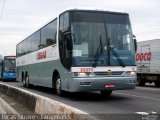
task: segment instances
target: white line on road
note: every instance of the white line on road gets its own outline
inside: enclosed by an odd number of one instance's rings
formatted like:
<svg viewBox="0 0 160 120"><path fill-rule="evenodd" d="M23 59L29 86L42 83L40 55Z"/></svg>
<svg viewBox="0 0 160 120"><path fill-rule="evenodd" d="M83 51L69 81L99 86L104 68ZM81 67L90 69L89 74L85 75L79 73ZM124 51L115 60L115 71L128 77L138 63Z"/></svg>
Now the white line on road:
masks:
<svg viewBox="0 0 160 120"><path fill-rule="evenodd" d="M144 115L148 115L150 113L146 112L134 112L137 114Z"/></svg>
<svg viewBox="0 0 160 120"><path fill-rule="evenodd" d="M160 101L160 99L156 98L152 98L148 97L140 96L132 94L123 93L115 92L117 94L126 96L130 96L139 98L148 99L159 101Z"/></svg>
<svg viewBox="0 0 160 120"><path fill-rule="evenodd" d="M134 112L137 114L143 115L147 115L152 114L153 115L158 113L153 111L152 111L149 111L145 112Z"/></svg>
<svg viewBox="0 0 160 120"><path fill-rule="evenodd" d="M144 87L136 87L136 89L145 90L158 91L160 91L160 88L156 88Z"/></svg>

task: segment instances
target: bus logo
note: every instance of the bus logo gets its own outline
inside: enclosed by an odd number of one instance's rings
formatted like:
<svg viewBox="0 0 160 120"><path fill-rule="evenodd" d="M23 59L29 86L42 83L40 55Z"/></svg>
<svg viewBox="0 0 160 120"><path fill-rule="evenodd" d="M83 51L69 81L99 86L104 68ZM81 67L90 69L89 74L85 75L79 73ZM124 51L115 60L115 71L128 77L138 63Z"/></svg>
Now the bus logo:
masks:
<svg viewBox="0 0 160 120"><path fill-rule="evenodd" d="M112 75L112 71L110 70L109 69L107 73L109 77L110 76Z"/></svg>
<svg viewBox="0 0 160 120"><path fill-rule="evenodd" d="M43 52L38 52L37 55L37 60L47 59L46 58L46 51L41 51Z"/></svg>

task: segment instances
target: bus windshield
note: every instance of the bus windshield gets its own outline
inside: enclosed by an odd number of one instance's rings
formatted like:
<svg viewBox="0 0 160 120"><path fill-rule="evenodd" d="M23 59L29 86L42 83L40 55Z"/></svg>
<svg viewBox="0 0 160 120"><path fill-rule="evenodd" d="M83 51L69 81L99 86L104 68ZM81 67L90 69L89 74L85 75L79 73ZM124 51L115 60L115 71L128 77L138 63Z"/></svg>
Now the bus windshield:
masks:
<svg viewBox="0 0 160 120"><path fill-rule="evenodd" d="M71 15L71 32L73 44L73 51L72 55L73 57L72 62L73 66L77 66L86 65L90 66L96 63L96 65L101 66L111 65L116 66L121 66L120 62L119 64L119 59L126 65L135 65L134 58L134 45L129 17L127 14L121 14L102 12L72 12ZM116 53L116 57L114 53Z"/></svg>
<svg viewBox="0 0 160 120"><path fill-rule="evenodd" d="M5 59L4 62L4 72L15 72L15 69L16 63L15 59Z"/></svg>

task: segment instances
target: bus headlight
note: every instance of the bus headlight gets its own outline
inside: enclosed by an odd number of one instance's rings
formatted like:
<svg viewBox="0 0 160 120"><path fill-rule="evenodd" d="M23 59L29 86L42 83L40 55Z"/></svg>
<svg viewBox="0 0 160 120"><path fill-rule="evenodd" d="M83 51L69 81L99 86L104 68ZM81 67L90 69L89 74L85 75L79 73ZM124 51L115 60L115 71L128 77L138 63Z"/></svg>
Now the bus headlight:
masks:
<svg viewBox="0 0 160 120"><path fill-rule="evenodd" d="M91 77L95 76L94 73L90 72L74 72L74 77Z"/></svg>
<svg viewBox="0 0 160 120"><path fill-rule="evenodd" d="M130 71L130 75L133 76L137 75L136 74L136 72L134 71Z"/></svg>
<svg viewBox="0 0 160 120"><path fill-rule="evenodd" d="M125 75L128 76L136 76L136 71L127 71Z"/></svg>
<svg viewBox="0 0 160 120"><path fill-rule="evenodd" d="M135 68L133 68L129 71L127 71L125 72L125 76L136 76L137 73Z"/></svg>

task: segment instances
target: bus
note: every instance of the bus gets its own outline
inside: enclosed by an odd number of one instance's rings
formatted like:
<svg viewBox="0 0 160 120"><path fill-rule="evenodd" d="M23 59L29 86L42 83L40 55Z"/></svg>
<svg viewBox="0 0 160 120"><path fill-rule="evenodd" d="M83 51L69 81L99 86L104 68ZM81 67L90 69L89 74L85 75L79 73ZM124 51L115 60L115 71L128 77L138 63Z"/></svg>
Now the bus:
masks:
<svg viewBox="0 0 160 120"><path fill-rule="evenodd" d="M64 91L72 92L99 91L103 95L110 95L113 90L126 90L135 88L136 74L135 53L136 43L132 33L131 24L129 18L129 14L125 13L108 11L90 10L85 10L71 9L63 12L56 18L16 45L16 53L17 79L21 80L23 86L28 87L32 84L41 86L50 87L54 89L58 95L63 95Z"/></svg>
<svg viewBox="0 0 160 120"><path fill-rule="evenodd" d="M1 56L0 61L0 79L4 81L12 80L13 81L14 80L15 82L16 78L16 56L5 56L2 58Z"/></svg>

